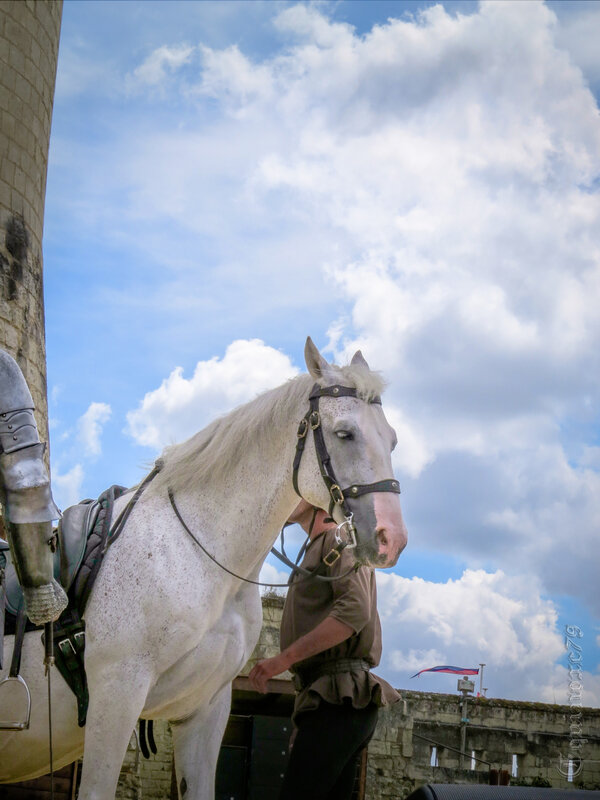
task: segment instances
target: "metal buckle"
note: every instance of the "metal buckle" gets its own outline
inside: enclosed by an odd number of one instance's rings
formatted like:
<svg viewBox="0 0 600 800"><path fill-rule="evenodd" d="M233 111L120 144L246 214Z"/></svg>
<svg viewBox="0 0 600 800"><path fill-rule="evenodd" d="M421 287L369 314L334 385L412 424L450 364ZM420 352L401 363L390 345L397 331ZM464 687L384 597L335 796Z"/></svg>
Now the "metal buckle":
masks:
<svg viewBox="0 0 600 800"><path fill-rule="evenodd" d="M341 555L339 551L333 548L330 552L323 557L322 561L329 567L330 567L339 559Z"/></svg>
<svg viewBox="0 0 600 800"><path fill-rule="evenodd" d="M297 432L297 436L299 439L303 438L307 435L308 429L308 423L306 418L302 418L299 424Z"/></svg>
<svg viewBox="0 0 600 800"><path fill-rule="evenodd" d="M320 425L320 413L316 410L311 413L309 419L310 426L312 430L316 430Z"/></svg>
<svg viewBox="0 0 600 800"><path fill-rule="evenodd" d="M70 638L66 638L58 641L58 646L65 657L68 653L68 647L66 652L62 645L68 644L73 652L73 654L77 654L75 648Z"/></svg>
<svg viewBox="0 0 600 800"><path fill-rule="evenodd" d="M335 504L340 505L344 502L344 495L342 490L339 485L333 483L330 489L330 495L332 499Z"/></svg>
<svg viewBox="0 0 600 800"><path fill-rule="evenodd" d="M84 639L85 635L85 631L78 631L73 635L73 639L74 639L78 649L81 648L85 647L85 643L84 641L80 641L80 639Z"/></svg>
<svg viewBox="0 0 600 800"><path fill-rule="evenodd" d="M353 549L357 547L356 529L353 522L353 515L351 512L350 515L341 523L337 526L334 534L337 543L341 545L343 541L340 534L342 528L347 528L346 532L349 540L345 543L346 549Z"/></svg>

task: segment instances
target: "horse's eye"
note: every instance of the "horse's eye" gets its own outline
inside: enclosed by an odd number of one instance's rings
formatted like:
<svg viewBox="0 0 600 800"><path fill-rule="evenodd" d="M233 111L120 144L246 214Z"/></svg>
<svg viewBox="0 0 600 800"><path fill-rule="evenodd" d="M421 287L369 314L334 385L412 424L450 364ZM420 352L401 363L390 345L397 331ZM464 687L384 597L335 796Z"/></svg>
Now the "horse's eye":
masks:
<svg viewBox="0 0 600 800"><path fill-rule="evenodd" d="M335 432L337 437L341 439L352 440L354 437L352 433L346 430L340 430Z"/></svg>

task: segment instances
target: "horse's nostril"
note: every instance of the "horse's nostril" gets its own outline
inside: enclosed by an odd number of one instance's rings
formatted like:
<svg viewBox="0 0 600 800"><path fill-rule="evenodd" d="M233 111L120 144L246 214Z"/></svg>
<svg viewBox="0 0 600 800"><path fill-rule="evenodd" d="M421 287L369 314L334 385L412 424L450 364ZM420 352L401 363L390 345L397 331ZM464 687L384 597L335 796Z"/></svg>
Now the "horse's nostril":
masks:
<svg viewBox="0 0 600 800"><path fill-rule="evenodd" d="M384 547L388 545L388 540L384 530L380 530L377 535L377 540L380 546Z"/></svg>

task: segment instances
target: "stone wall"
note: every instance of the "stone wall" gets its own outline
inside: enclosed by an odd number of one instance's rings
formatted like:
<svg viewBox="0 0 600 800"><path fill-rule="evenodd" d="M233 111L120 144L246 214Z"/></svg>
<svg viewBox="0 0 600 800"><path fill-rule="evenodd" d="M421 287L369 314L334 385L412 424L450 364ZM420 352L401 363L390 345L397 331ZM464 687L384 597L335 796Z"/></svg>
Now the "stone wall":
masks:
<svg viewBox="0 0 600 800"><path fill-rule="evenodd" d="M42 440L48 441L45 339L43 296L42 242L48 154L63 0L0 0L0 345L16 359L29 385L36 408L36 418Z"/></svg>
<svg viewBox="0 0 600 800"><path fill-rule="evenodd" d="M263 624L258 642L252 654L240 674L246 676L258 661L277 655L280 651L280 644L279 631L284 601L284 597L275 593L265 595L262 599L263 615ZM291 680L291 674L287 671L278 677Z"/></svg>
<svg viewBox="0 0 600 800"><path fill-rule="evenodd" d="M403 701L381 714L375 734L369 747L366 797L370 800L406 797L415 787L424 783L488 783L490 770L505 770L511 775L515 755L517 775L511 778L511 783L550 785L557 788L577 786L584 788L600 788L600 709L576 709L581 713L582 738L587 740L581 751L583 765L574 764L573 781L568 783L566 758L571 742L570 735L573 710L568 706L521 702L491 698L469 698L465 734L465 757L461 767L461 736L462 698L456 695L402 691ZM437 766L431 766L433 746L437 752ZM471 753L479 760L471 766Z"/></svg>

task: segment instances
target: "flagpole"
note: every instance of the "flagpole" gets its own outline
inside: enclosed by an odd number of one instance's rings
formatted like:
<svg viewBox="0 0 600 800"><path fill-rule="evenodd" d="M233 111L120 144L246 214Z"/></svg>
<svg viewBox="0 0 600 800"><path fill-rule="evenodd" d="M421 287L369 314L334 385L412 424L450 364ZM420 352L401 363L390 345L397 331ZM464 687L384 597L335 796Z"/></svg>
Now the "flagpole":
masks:
<svg viewBox="0 0 600 800"><path fill-rule="evenodd" d="M483 691L482 687L483 681L483 670L486 665L487 664L479 662L480 670L480 676L479 695L483 697Z"/></svg>

